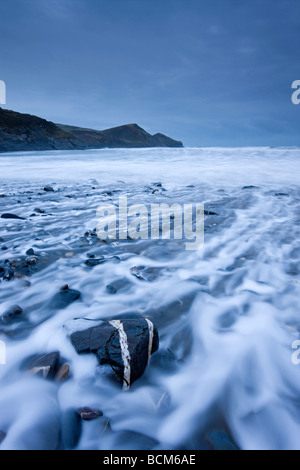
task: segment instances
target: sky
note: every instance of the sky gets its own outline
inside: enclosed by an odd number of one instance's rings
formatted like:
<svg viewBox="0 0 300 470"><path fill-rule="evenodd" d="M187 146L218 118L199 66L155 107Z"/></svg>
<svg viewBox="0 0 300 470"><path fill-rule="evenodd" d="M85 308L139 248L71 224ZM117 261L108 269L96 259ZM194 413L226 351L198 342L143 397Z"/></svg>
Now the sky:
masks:
<svg viewBox="0 0 300 470"><path fill-rule="evenodd" d="M37 115L54 122L98 129L103 129L129 123L136 123L152 134L160 132L182 141L186 147L231 146L300 146L300 106L292 103L292 82L300 79L300 0L0 0L0 80L5 81L7 93L6 108Z"/></svg>

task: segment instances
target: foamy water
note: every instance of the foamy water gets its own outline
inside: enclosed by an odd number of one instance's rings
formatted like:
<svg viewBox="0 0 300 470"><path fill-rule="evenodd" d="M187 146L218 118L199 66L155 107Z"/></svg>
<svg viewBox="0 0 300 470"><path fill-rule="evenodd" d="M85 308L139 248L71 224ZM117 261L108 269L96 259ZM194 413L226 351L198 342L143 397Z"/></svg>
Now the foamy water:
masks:
<svg viewBox="0 0 300 470"><path fill-rule="evenodd" d="M5 341L7 352L6 365L0 365L0 429L8 433L0 449L54 448L62 412L71 407L89 406L103 410L105 419L84 423L78 449L194 449L211 448L205 436L214 429L226 429L240 449L298 449L300 425L299 399L300 367L292 363L292 343L299 338L300 241L300 150L263 148L217 149L157 149L5 154L0 156L1 188L1 213L8 212L27 218L23 220L0 219L0 235L8 249L0 252L0 260L22 257L31 246L39 255L43 268L30 277L31 287L24 288L19 280L0 283L0 315L13 303L23 307L23 322L9 325L9 334L0 333L0 339ZM68 338L70 332L87 328L101 320L127 312L151 315L160 333L160 349L152 358L144 376L135 383L129 392L124 392L101 375L95 356L78 356ZM202 250L188 252L183 240L112 241L106 244L84 234L97 226L96 208L103 203L117 204L119 196L127 196L129 204L176 203L204 203L206 209L218 215L205 215L205 242ZM25 375L20 366L28 356L58 350L70 366L71 378L61 385ZM80 291L82 298L62 310L50 310L48 303L64 283ZM121 262L112 260L91 269L84 264L89 252L98 256L118 256ZM143 265L144 282L133 276L130 268ZM161 182L166 191L149 191L153 182ZM117 285L117 293L111 296L106 289L107 284ZM45 184L52 185L56 192L47 193L43 190ZM30 216L37 207L45 211L43 215Z"/></svg>

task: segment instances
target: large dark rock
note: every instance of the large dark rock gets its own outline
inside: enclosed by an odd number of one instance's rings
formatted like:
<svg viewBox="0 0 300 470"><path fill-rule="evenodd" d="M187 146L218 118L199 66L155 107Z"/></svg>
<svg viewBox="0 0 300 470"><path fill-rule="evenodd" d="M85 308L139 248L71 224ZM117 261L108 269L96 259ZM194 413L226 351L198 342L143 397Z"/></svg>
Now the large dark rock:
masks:
<svg viewBox="0 0 300 470"><path fill-rule="evenodd" d="M142 376L148 363L149 356L155 352L159 346L159 338L157 329L152 322L143 318L135 318L131 319L113 320L109 322L105 322L98 326L71 334L71 341L74 347L79 354L86 353L95 353L100 365L109 365L123 384L124 388L128 388L135 381Z"/></svg>

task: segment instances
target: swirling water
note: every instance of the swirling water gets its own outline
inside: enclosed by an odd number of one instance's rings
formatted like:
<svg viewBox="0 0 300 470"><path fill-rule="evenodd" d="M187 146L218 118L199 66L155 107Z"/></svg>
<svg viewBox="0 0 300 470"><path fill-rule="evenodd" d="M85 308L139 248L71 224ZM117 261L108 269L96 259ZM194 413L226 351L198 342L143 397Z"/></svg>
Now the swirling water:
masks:
<svg viewBox="0 0 300 470"><path fill-rule="evenodd" d="M292 362L293 342L299 339L300 241L300 150L292 148L186 149L101 150L97 151L6 154L0 156L1 186L1 213L8 212L23 216L25 220L0 219L0 235L7 250L0 250L0 260L22 257L31 246L40 256L40 268L29 277L30 286L19 279L0 283L0 314L15 303L23 308L21 320L1 328L0 338L6 344L6 364L0 364L0 429L7 433L0 449L51 449L56 448L62 412L68 408L86 406L102 409L104 418L84 423L77 449L210 449L206 434L215 429L225 429L240 449L299 449L300 413L300 366ZM160 349L151 359L145 374L125 393L100 373L95 356L78 356L69 340L69 332L90 327L95 322L128 312L151 316L160 333ZM118 204L119 195L127 196L129 204L176 203L204 203L206 209L217 215L205 215L205 243L200 251L186 251L183 240L113 240L105 244L90 234L97 224L96 208L104 203ZM70 365L71 377L61 384L26 375L20 366L28 356L58 350ZM49 301L64 283L80 291L82 298L63 309L49 308ZM89 269L84 263L89 253L112 258L104 264ZM132 266L143 266L144 281L132 275ZM113 296L105 289L108 284L116 286L117 292ZM46 184L53 186L54 192L43 191ZM45 212L32 216L37 207ZM117 264L112 256L118 256L121 261ZM154 182L161 182L163 189Z"/></svg>

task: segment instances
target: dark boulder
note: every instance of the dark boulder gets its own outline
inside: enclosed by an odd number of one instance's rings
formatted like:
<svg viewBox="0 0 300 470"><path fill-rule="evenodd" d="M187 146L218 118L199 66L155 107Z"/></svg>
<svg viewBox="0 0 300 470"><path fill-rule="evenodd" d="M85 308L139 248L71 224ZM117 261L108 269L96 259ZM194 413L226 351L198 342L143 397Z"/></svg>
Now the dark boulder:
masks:
<svg viewBox="0 0 300 470"><path fill-rule="evenodd" d="M124 389L128 388L134 382L141 377L145 370L149 360L150 355L157 351L159 344L159 338L157 329L150 320L141 317L131 319L113 320L109 322L105 322L98 326L82 331L76 332L71 335L71 342L78 353L95 353L100 365L109 365L112 369L115 375L123 384Z"/></svg>

